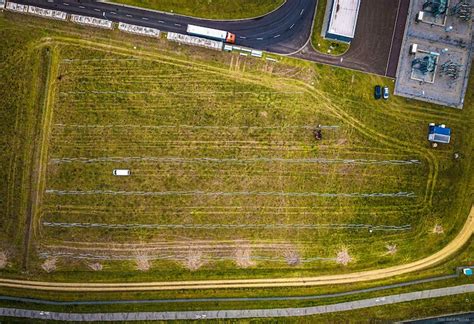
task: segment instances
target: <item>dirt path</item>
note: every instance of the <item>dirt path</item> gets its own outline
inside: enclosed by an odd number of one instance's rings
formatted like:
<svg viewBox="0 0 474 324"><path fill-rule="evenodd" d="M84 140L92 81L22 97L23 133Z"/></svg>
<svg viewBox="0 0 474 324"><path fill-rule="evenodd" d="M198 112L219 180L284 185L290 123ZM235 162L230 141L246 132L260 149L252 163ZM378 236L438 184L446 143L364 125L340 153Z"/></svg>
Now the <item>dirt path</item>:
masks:
<svg viewBox="0 0 474 324"><path fill-rule="evenodd" d="M320 276L318 277L261 279L217 280L162 282L126 283L65 283L45 282L22 280L0 279L0 286L14 288L55 291L144 291L163 290L196 289L237 288L264 287L305 286L312 286L350 283L383 279L425 269L438 264L453 254L463 246L470 238L474 230L474 205L460 233L446 246L443 249L432 255L420 260L406 264L387 268L346 274Z"/></svg>

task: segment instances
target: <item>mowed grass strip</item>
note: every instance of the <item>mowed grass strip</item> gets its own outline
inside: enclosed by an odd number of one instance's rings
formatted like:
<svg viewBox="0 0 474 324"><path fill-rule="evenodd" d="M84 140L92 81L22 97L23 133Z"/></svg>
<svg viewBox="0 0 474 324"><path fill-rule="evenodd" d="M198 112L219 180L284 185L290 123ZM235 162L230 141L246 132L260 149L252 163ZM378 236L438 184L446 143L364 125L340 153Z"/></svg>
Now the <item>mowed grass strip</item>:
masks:
<svg viewBox="0 0 474 324"><path fill-rule="evenodd" d="M156 10L203 18L216 19L235 19L250 18L260 16L266 14L275 9L285 2L285 0L238 0L231 2L224 0L113 0L113 2L136 6Z"/></svg>

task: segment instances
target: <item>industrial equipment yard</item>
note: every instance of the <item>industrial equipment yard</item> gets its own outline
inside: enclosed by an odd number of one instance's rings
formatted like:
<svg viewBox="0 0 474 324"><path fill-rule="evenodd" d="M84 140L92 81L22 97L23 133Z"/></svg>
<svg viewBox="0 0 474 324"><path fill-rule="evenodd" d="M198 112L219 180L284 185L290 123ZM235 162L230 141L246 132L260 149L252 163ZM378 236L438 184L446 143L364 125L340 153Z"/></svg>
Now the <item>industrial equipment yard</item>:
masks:
<svg viewBox="0 0 474 324"><path fill-rule="evenodd" d="M364 298L379 297L369 289L382 285L393 294L413 292L403 282L422 280L425 290L470 283L458 274L473 265L471 235L474 229L472 151L474 102L473 79L468 80L472 50L463 48L463 83L454 95L455 109L392 94L402 80L297 59L239 45L239 35L217 30L217 36L206 38L113 21L29 7L29 17L23 5L14 5L0 15L1 56L0 91L2 154L0 216L0 319L12 316L11 307L70 312L67 308L30 307L18 298L70 301L108 300L195 299L192 303L134 306L133 311L176 312L137 319L184 319L273 317L288 316L276 311L263 315L215 315L212 310L294 307L285 297L364 290ZM397 40L402 51L399 70L420 88L407 56L410 33ZM244 300L207 303L214 298L283 296L278 302L250 303ZM124 301L124 308L94 305L93 312L128 311ZM427 133L435 129L448 137L447 142L436 142ZM433 277L451 274L455 270L459 277L448 284ZM382 85L388 94L378 101L373 87ZM335 312L330 310L302 310L307 316ZM314 300L294 305L300 307L324 305ZM356 296L329 300L339 303L357 300ZM45 317L45 319L82 320L77 317ZM390 51L386 53L387 65L395 64ZM401 311L399 320L418 313ZM348 34L358 37L353 20ZM474 295L468 286L457 294ZM38 319L44 314L29 313L23 316ZM440 102L452 100L436 92ZM314 317L315 321L331 321L330 317ZM341 306L343 311L362 307ZM180 313L193 310L205 315ZM88 312L84 305L75 312ZM300 310L289 311L294 317ZM396 317L373 317L391 320Z"/></svg>

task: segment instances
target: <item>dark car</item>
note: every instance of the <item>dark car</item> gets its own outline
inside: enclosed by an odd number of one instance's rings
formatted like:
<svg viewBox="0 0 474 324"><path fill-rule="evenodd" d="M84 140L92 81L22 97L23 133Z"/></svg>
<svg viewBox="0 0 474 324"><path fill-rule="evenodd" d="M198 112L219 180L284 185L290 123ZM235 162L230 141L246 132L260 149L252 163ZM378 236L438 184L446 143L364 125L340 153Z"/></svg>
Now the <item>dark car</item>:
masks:
<svg viewBox="0 0 474 324"><path fill-rule="evenodd" d="M375 87L374 94L375 99L380 99L382 96L382 89L380 85L376 85Z"/></svg>

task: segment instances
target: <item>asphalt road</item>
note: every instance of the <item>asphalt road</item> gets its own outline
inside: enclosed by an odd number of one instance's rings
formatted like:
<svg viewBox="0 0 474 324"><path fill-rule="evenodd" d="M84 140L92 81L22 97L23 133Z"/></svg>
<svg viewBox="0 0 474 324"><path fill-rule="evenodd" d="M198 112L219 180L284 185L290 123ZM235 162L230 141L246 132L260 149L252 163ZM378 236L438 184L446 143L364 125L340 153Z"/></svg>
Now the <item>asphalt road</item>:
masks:
<svg viewBox="0 0 474 324"><path fill-rule="evenodd" d="M474 293L474 284L467 284L465 285L419 291L352 301L334 304L308 307L292 308L250 309L223 310L203 311L179 311L157 312L87 313L63 313L33 310L10 308L0 308L0 317L17 317L33 319L63 321L98 321L102 322L109 321L145 321L168 320L184 320L186 321L204 319L208 320L211 319L271 318L297 316L306 316L356 310L370 307L374 307L412 301L470 293Z"/></svg>
<svg viewBox="0 0 474 324"><path fill-rule="evenodd" d="M187 24L193 24L225 30L236 34L236 44L266 51L287 55L291 55L308 60L386 76L395 77L408 9L409 0L361 0L356 32L349 51L341 56L330 56L315 51L309 41L316 7L317 0L289 0L278 9L262 17L250 19L229 21L221 21L202 19L129 7L102 2L79 0L14 0L19 3L64 11L69 13L104 18L117 22L122 22L156 28L165 31L186 33Z"/></svg>
<svg viewBox="0 0 474 324"><path fill-rule="evenodd" d="M313 17L316 5L316 0L289 0L277 10L263 17L252 19L232 21L220 21L201 19L133 8L93 1L53 0L14 0L18 3L59 10L74 14L85 15L115 21L156 28L165 31L186 33L187 24L192 24L225 30L237 34L236 44L281 54L288 54L298 50L305 44L310 35Z"/></svg>
<svg viewBox="0 0 474 324"><path fill-rule="evenodd" d="M424 283L444 280L458 278L463 269L459 267L454 274L416 280L388 285L374 287L337 293L315 295L299 296L285 296L263 297L219 297L197 298L184 298L162 299L146 299L124 300L90 300L68 301L58 301L34 298L29 298L9 296L0 296L0 301L9 301L45 305L63 306L84 305L107 305L130 304L158 304L208 302L212 303L225 302L245 302L268 301L277 301L314 300L332 298L359 294L390 289L404 287Z"/></svg>

